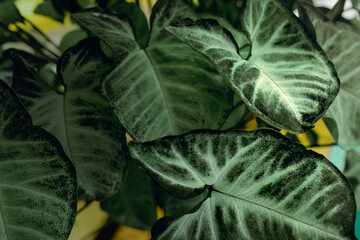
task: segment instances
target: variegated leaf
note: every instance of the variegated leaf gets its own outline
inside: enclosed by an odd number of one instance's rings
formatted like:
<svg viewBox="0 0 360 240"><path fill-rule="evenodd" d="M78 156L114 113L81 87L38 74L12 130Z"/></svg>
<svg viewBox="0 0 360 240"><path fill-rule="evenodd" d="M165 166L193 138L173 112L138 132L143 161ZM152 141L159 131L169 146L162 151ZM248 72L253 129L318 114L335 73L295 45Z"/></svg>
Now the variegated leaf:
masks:
<svg viewBox="0 0 360 240"><path fill-rule="evenodd" d="M318 45L306 33L304 28L282 2L277 0L252 0L247 2L242 9L242 28L250 41L251 51L247 60L243 59L238 53L238 49L233 38L230 33L219 26L216 21L204 20L194 22L188 19L171 25L167 29L179 38L210 59L218 68L231 87L242 99L253 112L265 121L278 128L295 133L301 133L310 128L324 113L333 101L339 90L339 82L333 65Z"/></svg>
<svg viewBox="0 0 360 240"><path fill-rule="evenodd" d="M144 143L130 143L130 151L132 158L146 170L149 175L175 196L186 198L208 191L208 196L197 210L178 218L163 218L153 227L152 234L153 239L281 239L353 239L356 207L353 191L348 181L326 158L314 152L306 150L303 146L294 143L276 131L262 129L250 132L240 131L219 132L215 131L198 131L175 137L167 137L156 141Z"/></svg>
<svg viewBox="0 0 360 240"><path fill-rule="evenodd" d="M340 78L341 83L340 87L340 91L334 102L330 107L328 112L324 115L324 120L333 136L339 145L346 150L350 150L355 148L360 145L360 132L359 128L360 114L360 34L350 27L352 26L342 22L333 22L327 21L323 14L310 5L306 5L307 12L311 19L316 30L317 38L319 43L329 57L334 63Z"/></svg>
<svg viewBox="0 0 360 240"><path fill-rule="evenodd" d="M60 144L52 135L40 128L32 125L30 117L19 99L6 83L0 80L0 240L21 240L25 239L42 240L54 240L67 239L74 222L76 213L76 177L74 167L63 151Z"/></svg>
<svg viewBox="0 0 360 240"><path fill-rule="evenodd" d="M46 78L37 72L25 59L18 55L13 56L16 67L14 76L13 87L29 111L35 125L43 127L59 139L66 153L75 165L79 187L79 198L100 200L111 196L116 193L126 176L127 164L125 158L126 146L125 133L118 121L111 106L101 94L101 88L100 81L104 73L110 68L111 64L102 53L97 39L92 39L82 42L65 52L58 63L58 71L60 79L65 85L51 85Z"/></svg>
<svg viewBox="0 0 360 240"><path fill-rule="evenodd" d="M92 9L72 15L80 24L94 33L111 47L114 53L116 65L110 74L106 76L103 86L103 93L113 105L121 123L134 140L142 142L156 139L164 136L181 134L190 130L207 128L218 129L223 125L231 107L233 93L224 83L214 67L208 60L167 32L164 27L171 22L180 20L183 16L196 17L191 10L182 0L161 0L154 6L151 18L151 32L149 42L145 49L141 49L136 42L132 25L127 17L123 15L117 15L98 9Z"/></svg>

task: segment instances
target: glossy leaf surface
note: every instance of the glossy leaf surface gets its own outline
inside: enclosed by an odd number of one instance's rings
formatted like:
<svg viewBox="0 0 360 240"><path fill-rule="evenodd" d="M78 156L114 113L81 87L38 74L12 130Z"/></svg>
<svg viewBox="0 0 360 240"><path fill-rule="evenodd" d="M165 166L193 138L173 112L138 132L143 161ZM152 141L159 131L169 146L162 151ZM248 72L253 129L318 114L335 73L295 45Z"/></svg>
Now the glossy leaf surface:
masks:
<svg viewBox="0 0 360 240"><path fill-rule="evenodd" d="M152 234L153 239L352 239L354 232L354 225L356 210L354 195L349 183L339 171L323 156L311 151L307 151L303 146L294 143L279 133L271 130L259 130L251 132L237 131L228 132L206 131L192 132L178 137L167 137L157 141L142 143L130 143L130 154L149 174L153 178L172 194L180 198L189 198L208 191L208 198L202 204L198 210L178 218L164 218L153 227Z"/></svg>
<svg viewBox="0 0 360 240"><path fill-rule="evenodd" d="M32 239L36 240L53 239L67 239L75 219L76 209L76 177L74 167L63 151L60 144L52 135L40 128L32 125L30 117L18 98L6 83L0 80L0 201L0 239L5 240Z"/></svg>
<svg viewBox="0 0 360 240"><path fill-rule="evenodd" d="M360 121L360 70L359 66L360 60L360 34L351 28L348 24L340 22L331 22L326 20L323 15L310 5L305 6L316 30L317 38L319 43L329 57L334 63L341 82L340 88L340 92L324 117L327 125L334 138L341 147L346 150L350 150L355 148L360 145L360 134L358 121Z"/></svg>
<svg viewBox="0 0 360 240"><path fill-rule="evenodd" d="M58 69L60 80L57 84L51 83L44 76L40 74L24 59L19 56L14 56L17 68L15 72L13 86L30 113L34 124L43 127L59 139L66 153L73 162L77 171L77 176L80 189L80 198L91 199L101 199L109 197L116 193L126 174L126 166L125 155L126 143L124 130L120 125L112 108L101 94L100 83L102 76L109 68L111 64L101 52L98 40L92 39L81 43L67 51L59 60ZM59 83L63 82L65 86Z"/></svg>
<svg viewBox="0 0 360 240"><path fill-rule="evenodd" d="M321 49L308 35L298 20L280 1L270 0L265 1L253 0L247 2L243 8L242 17L242 28L250 41L251 47L251 52L248 59L243 59L238 53L239 49L230 33L219 26L217 22L209 20L192 21L188 19L171 25L167 29L179 38L210 59L217 67L230 86L242 99L255 114L275 127L295 133L303 132L310 128L324 113L333 101L339 90L339 83L334 67Z"/></svg>
<svg viewBox="0 0 360 240"><path fill-rule="evenodd" d="M231 107L233 94L230 89L226 87L221 78L213 66L208 60L167 32L164 27L171 22L179 20L185 15L196 17L182 0L171 1L161 0L155 5L151 18L151 31L149 43L146 49L141 49L136 42L132 25L127 17L123 15L117 15L98 9L89 10L74 14L74 18L84 27L92 31L112 48L117 65L104 81L103 88L104 94L112 104L122 124L130 135L136 141L150 141L168 135L180 134L193 129L210 128L219 129L224 122Z"/></svg>

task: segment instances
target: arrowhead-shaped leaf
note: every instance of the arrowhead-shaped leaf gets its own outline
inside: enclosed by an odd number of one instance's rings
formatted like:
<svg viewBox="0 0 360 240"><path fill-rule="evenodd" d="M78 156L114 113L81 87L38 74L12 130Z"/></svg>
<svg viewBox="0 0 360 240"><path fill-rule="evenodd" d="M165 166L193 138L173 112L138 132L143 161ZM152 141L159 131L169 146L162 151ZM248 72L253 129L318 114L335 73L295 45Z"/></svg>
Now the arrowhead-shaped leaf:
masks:
<svg viewBox="0 0 360 240"><path fill-rule="evenodd" d="M104 94L112 104L122 124L133 139L139 142L153 140L168 135L177 135L195 129L201 129L206 128L219 129L225 121L232 104L232 92L222 81L221 77L209 61L165 30L165 26L171 22L180 20L184 15L195 17L190 8L180 0L169 1L165 0L159 0L155 6L151 17L151 32L148 45L145 49L141 49L136 42L133 27L126 15L117 15L98 9L87 10L73 15L76 20L84 27L92 31L112 48L117 65L109 75L104 79L103 90Z"/></svg>
<svg viewBox="0 0 360 240"><path fill-rule="evenodd" d="M130 143L130 155L158 182L174 196L185 198L194 196L208 190L208 196L196 211L175 219L162 219L154 226L152 234L154 239L314 239L349 239L353 238L356 206L353 192L349 183L343 175L323 156L311 151L307 151L303 146L294 143L275 131L263 129L251 132L239 131L220 132L214 131L198 131L175 137L167 137L156 141L144 143Z"/></svg>
<svg viewBox="0 0 360 240"><path fill-rule="evenodd" d="M30 117L16 95L4 82L0 80L0 181L0 240L41 239L67 239L75 219L76 209L76 179L74 167L63 151L60 144L52 135L40 128L32 125Z"/></svg>
<svg viewBox="0 0 360 240"><path fill-rule="evenodd" d="M243 59L238 53L238 49L233 38L229 32L219 26L216 21L208 20L202 20L194 22L187 19L167 27L169 31L207 57L213 62L231 87L242 99L253 112L261 118L275 127L295 133L300 133L310 128L324 113L333 101L339 90L339 82L333 65L318 45L306 33L303 26L299 23L297 18L279 0L251 0L242 9L242 28L250 41L251 51L248 59Z"/></svg>
<svg viewBox="0 0 360 240"><path fill-rule="evenodd" d="M100 80L105 72L110 68L111 64L102 53L99 46L99 40L91 39L80 43L63 54L58 65L58 72L60 79L65 85L51 85L46 79L27 63L25 59L18 55L13 56L16 65L13 86L30 113L34 124L43 127L59 139L66 153L75 165L80 191L80 198L100 200L111 196L116 193L126 174L127 164L125 160L126 156L126 143L124 129L120 126L111 106L101 94Z"/></svg>
<svg viewBox="0 0 360 240"><path fill-rule="evenodd" d="M315 8L309 5L305 5L308 13L316 30L317 38L319 43L329 57L334 63L341 82L340 88L340 92L324 117L325 122L336 141L344 150L350 150L355 148L360 145L360 133L359 129L360 113L360 51L360 34L352 29L350 25L340 22L331 22L326 20L322 13L318 12Z"/></svg>

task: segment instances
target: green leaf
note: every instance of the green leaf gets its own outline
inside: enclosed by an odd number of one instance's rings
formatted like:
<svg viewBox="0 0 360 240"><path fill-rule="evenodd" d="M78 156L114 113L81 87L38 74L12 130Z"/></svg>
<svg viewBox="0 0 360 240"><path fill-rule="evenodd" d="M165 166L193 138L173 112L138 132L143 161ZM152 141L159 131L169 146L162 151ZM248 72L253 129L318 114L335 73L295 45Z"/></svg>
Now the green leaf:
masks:
<svg viewBox="0 0 360 240"><path fill-rule="evenodd" d="M273 126L294 133L300 133L310 129L315 122L323 115L335 98L339 90L339 82L333 65L318 45L308 35L298 20L280 1L270 0L263 1L253 0L246 3L242 13L243 29L251 44L251 55L246 61L238 53L238 49L234 40L230 33L218 25L217 21L205 20L194 21L187 19L167 27L169 31L207 57L217 66L219 71L230 86L256 115Z"/></svg>
<svg viewBox="0 0 360 240"><path fill-rule="evenodd" d="M19 22L23 22L24 20L20 13L16 7L13 0L0 0L0 26L2 26L6 28L9 24Z"/></svg>
<svg viewBox="0 0 360 240"><path fill-rule="evenodd" d="M330 21L335 21L340 17L344 10L345 0L338 0L334 7L326 14L327 18L329 18Z"/></svg>
<svg viewBox="0 0 360 240"><path fill-rule="evenodd" d="M88 35L85 31L81 29L77 29L66 34L62 39L60 43L59 48L62 52L64 52L69 48L76 45L77 44L82 40L83 40L88 37Z"/></svg>
<svg viewBox="0 0 360 240"><path fill-rule="evenodd" d="M67 239L74 222L76 213L76 178L75 171L70 161L64 153L58 141L47 132L40 128L32 125L30 117L18 98L6 83L0 80L0 165L0 239L5 240L38 239Z"/></svg>
<svg viewBox="0 0 360 240"><path fill-rule="evenodd" d="M16 66L13 83L13 87L31 114L33 123L44 128L56 136L61 143L66 153L75 165L80 191L79 198L100 200L111 196L117 192L125 177L127 168L126 157L126 143L124 130L120 125L112 108L100 93L100 81L104 73L112 66L102 53L99 47L99 41L95 39L89 39L66 51L60 59L58 65L58 73L61 82L53 85L48 81L22 57L17 55L13 56Z"/></svg>
<svg viewBox="0 0 360 240"><path fill-rule="evenodd" d="M360 0L352 0L353 8L354 8L358 10L360 10Z"/></svg>
<svg viewBox="0 0 360 240"><path fill-rule="evenodd" d="M344 173L344 174L348 179L352 185L353 189L354 189L355 197L357 204L357 209L360 210L360 153L355 151L349 151L348 153L347 151L346 162L346 167Z"/></svg>
<svg viewBox="0 0 360 240"><path fill-rule="evenodd" d="M145 48L147 44L149 37L149 30L148 23L146 17L143 12L137 4L118 1L114 2L108 6L109 8L115 11L119 14L126 14L131 20L134 25L135 29L136 40L140 47L141 48Z"/></svg>
<svg viewBox="0 0 360 240"><path fill-rule="evenodd" d="M34 13L43 15L48 17L61 23L63 22L64 16L64 15L58 13L50 0L45 0L45 1L40 3L36 8L34 11Z"/></svg>
<svg viewBox="0 0 360 240"><path fill-rule="evenodd" d="M342 22L330 22L326 20L322 14L310 5L306 5L307 12L311 19L316 30L317 38L319 43L334 64L341 82L340 88L340 92L324 117L324 121L328 127L335 140L342 149L349 150L353 149L360 145L360 133L359 131L360 111L359 107L360 103L360 83L359 79L360 71L359 65L360 59L360 35L353 30L350 26Z"/></svg>
<svg viewBox="0 0 360 240"><path fill-rule="evenodd" d="M103 93L114 107L120 121L132 138L136 141L150 141L168 135L174 135L183 133L193 129L200 129L207 128L216 129L221 128L227 116L232 104L232 92L224 83L211 63L205 58L167 32L164 27L172 21L176 21L187 15L193 16L191 9L180 0L172 1L161 0L154 6L151 18L151 34L147 49L141 49L135 41L133 26L127 16L117 15L98 9L87 10L73 15L76 20L84 27L92 31L102 40L112 48L117 65L105 79L103 85Z"/></svg>
<svg viewBox="0 0 360 240"><path fill-rule="evenodd" d="M114 196L101 202L101 208L108 213L112 220L113 220L119 224L142 230L150 230L152 226L157 220L156 209L156 205L153 186L151 181L144 171L140 170L135 163L131 162L129 164L129 170L126 182Z"/></svg>
<svg viewBox="0 0 360 240"><path fill-rule="evenodd" d="M153 142L139 143L131 142L129 146L131 156L147 173L169 192L178 198L189 198L208 191L208 196L198 210L178 218L164 218L153 227L152 234L153 239L311 239L315 236L320 239L351 239L354 234L354 225L356 210L354 195L350 184L335 166L322 156L290 141L284 136L274 131L263 129L251 132L241 131L232 131L222 132L209 130L193 132L180 136L167 137Z"/></svg>
<svg viewBox="0 0 360 240"><path fill-rule="evenodd" d="M231 33L235 40L239 49L239 53L241 57L245 59L249 56L251 48L249 40L247 38L244 33L233 27L226 19L219 17L215 15L207 14L200 14L201 18L206 19L213 19L217 20L220 25Z"/></svg>

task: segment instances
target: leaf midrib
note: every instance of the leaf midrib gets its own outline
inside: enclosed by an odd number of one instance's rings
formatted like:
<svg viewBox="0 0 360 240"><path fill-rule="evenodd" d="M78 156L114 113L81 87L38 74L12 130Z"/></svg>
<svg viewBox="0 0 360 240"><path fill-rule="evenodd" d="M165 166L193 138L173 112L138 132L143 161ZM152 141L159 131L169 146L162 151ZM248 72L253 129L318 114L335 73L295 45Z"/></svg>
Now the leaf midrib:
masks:
<svg viewBox="0 0 360 240"><path fill-rule="evenodd" d="M153 70L156 77L157 82L159 86L163 96L166 108L166 110L171 127L171 131L173 135L174 134L176 133L175 128L175 124L173 120L168 101L167 97L161 82L160 79L159 75L151 58L147 51L148 48L152 46L148 46L147 48L142 50L145 54Z"/></svg>
<svg viewBox="0 0 360 240"><path fill-rule="evenodd" d="M276 213L282 216L288 217L296 222L299 222L305 225L306 225L330 235L340 240L344 238L338 236L333 233L327 231L317 227L310 224L297 219L291 216L285 214L275 209L273 209L271 208L256 202L254 202L250 200L236 196L234 196L216 189L212 187L213 191L214 191L227 196L233 198L255 205Z"/></svg>

